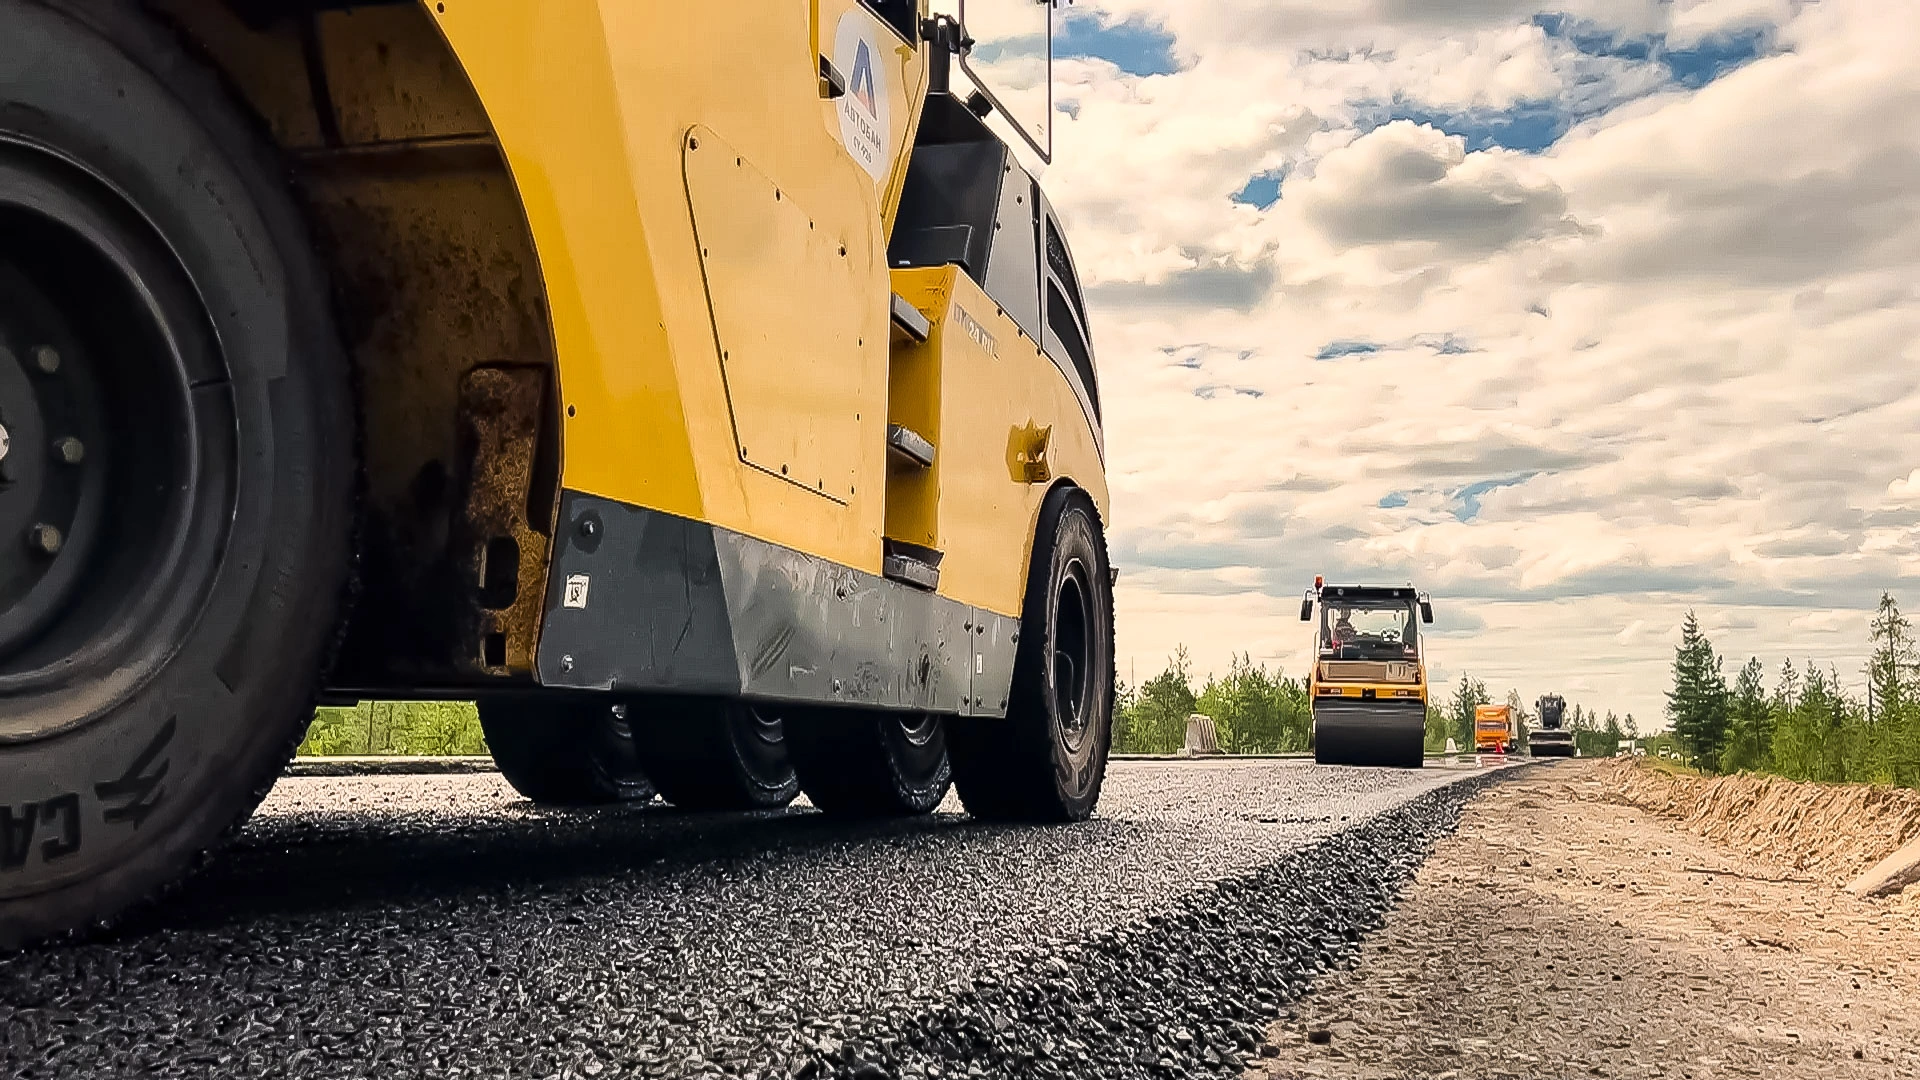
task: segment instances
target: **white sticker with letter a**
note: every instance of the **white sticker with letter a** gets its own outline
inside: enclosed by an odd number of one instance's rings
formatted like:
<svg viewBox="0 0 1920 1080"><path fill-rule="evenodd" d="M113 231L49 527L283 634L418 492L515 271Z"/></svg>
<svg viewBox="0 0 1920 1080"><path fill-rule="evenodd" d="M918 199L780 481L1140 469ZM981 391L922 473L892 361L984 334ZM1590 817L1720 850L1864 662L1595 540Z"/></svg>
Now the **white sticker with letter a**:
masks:
<svg viewBox="0 0 1920 1080"><path fill-rule="evenodd" d="M874 20L856 7L842 17L837 27L833 65L846 80L846 92L837 102L843 142L851 156L877 181L884 181L891 172L891 104L887 89L885 65L889 55L881 47Z"/></svg>

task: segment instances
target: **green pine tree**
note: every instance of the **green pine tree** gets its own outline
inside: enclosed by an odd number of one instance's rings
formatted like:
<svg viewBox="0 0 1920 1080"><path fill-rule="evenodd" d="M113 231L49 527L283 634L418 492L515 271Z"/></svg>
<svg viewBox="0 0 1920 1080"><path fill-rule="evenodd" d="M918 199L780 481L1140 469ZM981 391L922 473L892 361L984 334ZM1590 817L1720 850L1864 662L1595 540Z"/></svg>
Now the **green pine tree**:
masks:
<svg viewBox="0 0 1920 1080"><path fill-rule="evenodd" d="M1914 692L1915 674L1920 668L1911 626L1890 594L1883 594L1871 625L1872 653L1869 663L1869 696L1867 704L1869 723L1898 723L1909 713L1920 696Z"/></svg>
<svg viewBox="0 0 1920 1080"><path fill-rule="evenodd" d="M1701 630L1694 612L1689 609L1682 625L1682 642L1677 648L1673 666L1674 686L1668 695L1667 714L1673 730L1692 764L1704 768L1717 768L1727 740L1728 726L1728 692L1720 659Z"/></svg>
<svg viewBox="0 0 1920 1080"><path fill-rule="evenodd" d="M1764 668L1756 656L1749 660L1736 679L1729 706L1729 736L1720 761L1720 771L1765 770L1771 768L1771 747L1775 722L1775 704L1768 696L1764 684Z"/></svg>

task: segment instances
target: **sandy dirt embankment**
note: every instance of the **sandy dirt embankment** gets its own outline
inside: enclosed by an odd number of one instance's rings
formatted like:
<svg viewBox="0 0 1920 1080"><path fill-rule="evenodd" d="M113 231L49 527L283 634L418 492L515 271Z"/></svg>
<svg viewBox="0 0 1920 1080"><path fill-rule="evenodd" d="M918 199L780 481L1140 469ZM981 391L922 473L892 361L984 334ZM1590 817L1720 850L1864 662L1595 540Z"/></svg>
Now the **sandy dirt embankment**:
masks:
<svg viewBox="0 0 1920 1080"><path fill-rule="evenodd" d="M1911 793L1824 787L1753 778L1730 782L1668 776L1625 762L1576 761L1535 768L1468 805L1457 834L1441 842L1353 969L1333 975L1272 1032L1256 1077L1733 1077L1920 1077L1920 886L1891 899L1862 899L1840 887L1910 837L1920 823L1920 798Z"/></svg>
<svg viewBox="0 0 1920 1080"><path fill-rule="evenodd" d="M1617 788L1619 798L1673 820L1695 834L1717 842L1738 853L1797 870L1828 884L1844 885L1920 834L1920 792L1882 787L1801 783L1780 778L1745 775L1709 778L1676 773L1646 763L1622 759L1596 763L1598 775Z"/></svg>

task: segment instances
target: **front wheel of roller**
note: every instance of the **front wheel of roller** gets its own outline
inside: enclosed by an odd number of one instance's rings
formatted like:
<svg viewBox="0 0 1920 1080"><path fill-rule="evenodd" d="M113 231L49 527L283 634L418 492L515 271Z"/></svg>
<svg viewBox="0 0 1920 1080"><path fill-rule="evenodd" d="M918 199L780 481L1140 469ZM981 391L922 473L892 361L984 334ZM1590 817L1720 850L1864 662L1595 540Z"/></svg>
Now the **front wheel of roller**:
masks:
<svg viewBox="0 0 1920 1080"><path fill-rule="evenodd" d="M1046 822L1076 822L1090 816L1098 800L1109 755L1114 695L1113 604L1107 552L1094 505L1084 492L1065 488L1050 493L1041 513L1030 566L1007 717L1003 720L973 719L953 722L949 734L956 785L968 813L980 819Z"/></svg>
<svg viewBox="0 0 1920 1080"><path fill-rule="evenodd" d="M1424 722L1403 726L1383 725L1376 720L1335 715L1320 715L1315 719L1314 752L1316 764L1370 767L1421 768L1424 764Z"/></svg>
<svg viewBox="0 0 1920 1080"><path fill-rule="evenodd" d="M930 813L943 801L951 785L952 771L948 755L946 726L939 717L923 714L821 711L788 724L788 750L801 787L816 808L830 815L867 818L902 817Z"/></svg>
<svg viewBox="0 0 1920 1080"><path fill-rule="evenodd" d="M479 713L489 749L504 778L519 793L537 804L555 806L586 806L619 803L646 804L656 791L640 766L625 706L603 701L544 701L528 698L481 702Z"/></svg>
<svg viewBox="0 0 1920 1080"><path fill-rule="evenodd" d="M663 799L682 809L697 811L744 811L782 808L798 796L799 784L788 756L783 718L765 706L739 701L717 700L670 704L663 702L648 708L647 722L636 727L635 733L643 764L658 786Z"/></svg>
<svg viewBox="0 0 1920 1080"><path fill-rule="evenodd" d="M286 165L216 80L132 3L29 3L0 1L0 951L100 927L198 868L266 794L312 719L314 691L332 652L350 577L354 533L355 427L349 372L310 237L288 190Z"/></svg>

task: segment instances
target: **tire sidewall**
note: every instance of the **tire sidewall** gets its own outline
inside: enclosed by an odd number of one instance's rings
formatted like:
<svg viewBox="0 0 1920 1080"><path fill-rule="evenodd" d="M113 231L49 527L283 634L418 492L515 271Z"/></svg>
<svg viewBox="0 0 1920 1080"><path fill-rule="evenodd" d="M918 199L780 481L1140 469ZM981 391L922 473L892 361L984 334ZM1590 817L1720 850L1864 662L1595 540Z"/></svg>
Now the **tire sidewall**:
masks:
<svg viewBox="0 0 1920 1080"><path fill-rule="evenodd" d="M144 683L70 733L0 750L1 798L13 806L78 806L79 848L52 860L43 858L56 823L44 821L25 865L1 876L0 945L114 914L177 876L265 791L311 715L312 696L333 637L351 549L353 425L344 358L328 317L323 282L294 209L255 136L210 81L144 22L115 5L83 4L75 12L0 0L0 133L50 150L118 192L151 223L154 241L172 255L195 291L230 393L236 456L231 474L233 509L218 570L172 656ZM131 777L146 781L152 809L136 823L108 821L108 813L127 799L102 797L100 785Z"/></svg>
<svg viewBox="0 0 1920 1080"><path fill-rule="evenodd" d="M878 735L901 809L909 813L929 813L943 801L952 784L952 766L947 745L945 720L931 717L932 732L924 742L915 743L907 734L908 724L924 722L925 718L908 719L889 715L877 718Z"/></svg>
<svg viewBox="0 0 1920 1080"><path fill-rule="evenodd" d="M743 799L751 809L771 809L787 805L799 795L799 783L786 749L784 720L780 721L780 737L773 740L764 739L759 732L759 710L769 710L774 707L742 701L725 703L720 721L725 725L727 742Z"/></svg>
<svg viewBox="0 0 1920 1080"><path fill-rule="evenodd" d="M1071 818L1086 817L1097 802L1110 750L1114 693L1113 604L1106 549L1096 510L1090 498L1079 489L1063 488L1050 494L1046 554L1044 565L1034 567L1042 590L1029 600L1029 619L1040 621L1036 654L1029 659L1040 667L1040 684L1052 778L1062 810ZM1063 718L1058 714L1053 688L1057 677L1054 643L1057 635L1059 598L1071 565L1076 559L1089 567L1087 632L1093 645L1090 716L1078 755L1065 746Z"/></svg>

